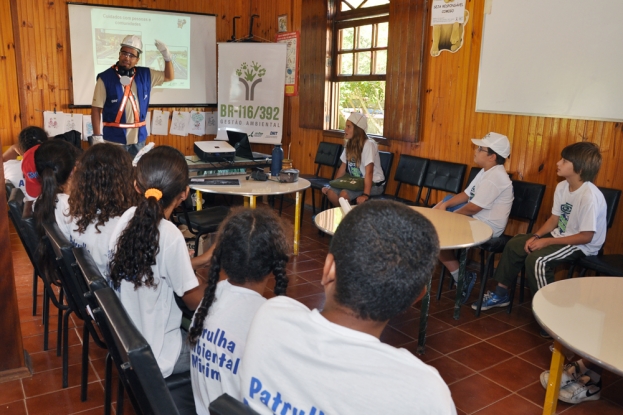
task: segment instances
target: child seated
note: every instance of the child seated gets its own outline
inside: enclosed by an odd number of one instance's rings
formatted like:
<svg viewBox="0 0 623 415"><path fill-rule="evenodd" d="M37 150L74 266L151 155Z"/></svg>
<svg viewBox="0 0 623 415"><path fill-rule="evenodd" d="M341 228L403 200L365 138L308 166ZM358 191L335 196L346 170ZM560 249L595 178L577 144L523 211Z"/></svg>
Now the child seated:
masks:
<svg viewBox="0 0 623 415"><path fill-rule="evenodd" d="M448 388L436 370L422 362L408 351L382 343L379 339L389 320L407 309L424 295L439 252L437 233L431 223L421 215L405 205L388 201L370 201L352 210L341 222L332 240L325 263L321 282L325 289L326 301L323 311L313 310L290 298L280 297L269 300L259 309L251 326L242 363L241 374L242 400L260 414L394 414L457 414Z"/></svg>
<svg viewBox="0 0 623 415"><path fill-rule="evenodd" d="M138 200L138 195L133 186L134 176L131 156L119 146L107 143L90 147L78 161L73 177L70 195L58 194L55 214L57 223L61 231L74 246L85 247L92 256L102 275L108 275L108 246L113 231L122 214Z"/></svg>
<svg viewBox="0 0 623 415"><path fill-rule="evenodd" d="M240 365L250 324L257 310L266 300L263 295L268 279L275 276L275 295L284 295L288 281L285 268L288 260L288 243L281 221L272 210L264 209L243 209L230 215L221 226L213 254L208 283L201 306L197 309L189 334L191 346L191 377L197 413L209 415L208 407L210 403L224 393L240 399ZM221 271L226 279L218 283Z"/></svg>
<svg viewBox="0 0 623 415"><path fill-rule="evenodd" d="M178 150L167 146L160 146L145 154L137 164L135 186L140 198L137 206L129 208L121 217L111 236L109 247L111 260L109 273L111 282L127 312L150 346L164 377L190 370L190 349L186 340L187 332L181 328L182 312L175 301L174 294L179 295L190 310L195 310L201 300L205 284L201 285L194 273L184 236L176 226L168 220L172 212L189 194L189 174L185 158Z"/></svg>

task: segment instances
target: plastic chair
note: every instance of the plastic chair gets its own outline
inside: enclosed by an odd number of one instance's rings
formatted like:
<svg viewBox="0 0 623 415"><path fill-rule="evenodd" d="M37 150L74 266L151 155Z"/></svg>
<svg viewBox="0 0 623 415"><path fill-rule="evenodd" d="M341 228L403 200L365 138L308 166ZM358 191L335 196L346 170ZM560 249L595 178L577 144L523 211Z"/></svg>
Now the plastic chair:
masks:
<svg viewBox="0 0 623 415"><path fill-rule="evenodd" d="M259 414L248 406L227 394L225 393L210 403L209 408L208 408L211 415L257 415Z"/></svg>
<svg viewBox="0 0 623 415"><path fill-rule="evenodd" d="M574 262L570 268L568 274L569 279L573 276L576 267L581 268L580 276L582 277L586 274L587 270L593 270L597 275L616 276L623 276L623 254L617 254L603 255L603 246L597 255L584 257ZM614 219L618 206L621 195L621 190L617 189L607 188L600 187L606 201L607 207L607 228L610 229L614 223Z"/></svg>
<svg viewBox="0 0 623 415"><path fill-rule="evenodd" d="M429 159L402 154L400 157L399 162L394 177L394 181L397 182L397 187L394 195L383 194L378 196L373 196L374 199L388 199L397 201L411 205L418 205L421 197L425 175L430 161ZM398 197L402 184L420 187L414 201Z"/></svg>
<svg viewBox="0 0 623 415"><path fill-rule="evenodd" d="M430 195L432 190L438 190L458 194L462 189L461 187L466 173L467 165L463 164L436 160L430 160L423 185L427 190L424 202L424 206L429 206Z"/></svg>
<svg viewBox="0 0 623 415"><path fill-rule="evenodd" d="M83 278L79 278L76 274L76 260L72 251L72 245L61 232L56 222L43 223L46 236L44 240L51 255L55 258L63 288L65 292L69 308L64 312L63 325L67 328L69 316L73 312L83 323L82 354L81 401L85 401L87 397L88 371L89 361L89 337L91 336L99 348L107 349L107 345L103 342L93 324L93 320L89 312L89 304L84 294L89 292ZM63 365L62 380L64 388L68 386L68 330L64 330L63 336Z"/></svg>
<svg viewBox="0 0 623 415"><path fill-rule="evenodd" d="M230 210L227 206L223 206L205 207L201 210L193 211L188 205L186 200L181 205L183 212L176 216L176 221L187 226L189 231L195 236L195 256L198 256L198 249L201 236L211 233L216 232L220 224L227 216Z"/></svg>
<svg viewBox="0 0 623 415"><path fill-rule="evenodd" d="M93 294L99 306L92 311L109 348L110 354L119 374L119 382L122 382L136 412L140 414L154 414L171 415L180 414L167 387L150 346L131 320L113 289L108 287L97 290Z"/></svg>
<svg viewBox="0 0 623 415"><path fill-rule="evenodd" d="M33 315L37 314L38 278L41 278L44 285L42 318L44 327L43 349L48 351L49 322L49 304L51 299L53 304L59 311L58 315L57 336L57 356L61 355L62 336L64 332L63 319L63 311L67 309L67 305L63 304L64 293L58 279L54 276L49 276L42 268L37 258L37 251L39 240L35 227L34 218L23 218L24 202L24 193L18 188L14 188L11 193L8 204L9 208L9 216L13 223L17 233L33 266ZM57 297L54 286L60 289Z"/></svg>
<svg viewBox="0 0 623 415"><path fill-rule="evenodd" d="M316 154L314 162L317 166L315 174L311 175L300 175L300 177L310 181L310 186L312 198L312 211L314 215L316 214L315 201L315 190L321 191L334 177L337 169L340 163L340 156L342 152L343 146L340 144L325 142L320 142ZM320 175L322 166L330 167L332 170L330 177L324 177ZM301 204L304 208L305 203L305 197L306 191L303 191ZM301 209L301 222L303 215L304 209ZM321 200L325 199L321 192ZM322 200L320 205L324 204ZM282 205L283 203L283 195L282 197Z"/></svg>

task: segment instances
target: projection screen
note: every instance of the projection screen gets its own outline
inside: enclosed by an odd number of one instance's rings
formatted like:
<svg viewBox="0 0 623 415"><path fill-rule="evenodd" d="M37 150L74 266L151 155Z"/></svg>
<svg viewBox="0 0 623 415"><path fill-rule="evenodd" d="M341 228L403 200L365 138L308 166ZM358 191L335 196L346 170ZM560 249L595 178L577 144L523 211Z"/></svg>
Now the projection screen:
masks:
<svg viewBox="0 0 623 415"><path fill-rule="evenodd" d="M164 60L153 43L156 38L167 45L172 55L176 79L153 89L149 106L198 106L217 105L216 82L216 19L214 15L104 6L72 3L68 3L70 32L71 61L73 84L73 106L90 106L97 75L117 62L121 40L127 35L136 35L142 38L143 52L137 66L145 66L158 70L164 70Z"/></svg>

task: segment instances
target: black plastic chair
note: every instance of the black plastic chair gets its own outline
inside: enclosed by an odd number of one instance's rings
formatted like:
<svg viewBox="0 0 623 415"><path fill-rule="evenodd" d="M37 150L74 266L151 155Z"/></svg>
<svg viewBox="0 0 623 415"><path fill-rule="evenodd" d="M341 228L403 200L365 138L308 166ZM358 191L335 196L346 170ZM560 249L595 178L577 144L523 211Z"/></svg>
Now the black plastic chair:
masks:
<svg viewBox="0 0 623 415"><path fill-rule="evenodd" d="M96 321L109 347L109 352L118 371L120 380L124 387L136 412L140 414L168 415L183 414L196 414L190 379L190 372L172 375L165 380L149 345L133 323L113 289L108 287L96 290L93 294L98 305L93 311Z"/></svg>
<svg viewBox="0 0 623 415"><path fill-rule="evenodd" d="M37 314L38 279L41 278L44 285L43 296L43 301L42 320L44 327L43 349L48 351L49 322L49 304L51 300L53 304L59 311L58 315L57 348L57 356L61 355L62 336L64 332L63 319L63 311L69 308L63 302L64 294L59 280L56 275L50 276L45 273L38 260L37 253L39 238L35 229L34 219L31 217L27 218L23 218L24 202L24 193L18 188L14 188L11 193L8 204L9 208L9 216L13 223L17 233L33 266L33 315ZM59 289L58 296L55 291L55 287Z"/></svg>
<svg viewBox="0 0 623 415"><path fill-rule="evenodd" d="M428 207L431 193L432 190L438 190L457 194L462 190L462 186L466 171L468 165L437 160L430 160L423 184L427 191L423 205Z"/></svg>
<svg viewBox="0 0 623 415"><path fill-rule="evenodd" d="M342 152L343 146L340 144L325 142L320 142L316 154L314 162L317 166L315 174L311 175L301 175L300 177L310 181L310 186L312 198L312 211L314 215L316 214L315 199L315 190L321 191L323 187L327 186L329 181L333 179L340 162L340 156ZM330 177L324 177L320 175L322 166L330 167L332 170ZM304 208L306 189L302 195L302 201L301 206ZM325 197L321 192L321 207ZM304 209L301 210L301 222L303 215ZM282 205L283 203L283 195L282 197Z"/></svg>
<svg viewBox="0 0 623 415"><path fill-rule="evenodd" d="M418 205L421 197L425 175L430 161L429 159L402 154L399 159L398 165L394 177L394 181L397 182L397 186L394 196L385 194L371 197L377 199L388 199L397 201L411 205ZM406 184L412 186L416 186L419 188L416 197L414 201L398 197L402 184Z"/></svg>
<svg viewBox="0 0 623 415"><path fill-rule="evenodd" d="M519 181L513 181L513 186L514 198L509 217L509 219L524 221L528 221L528 225L526 233L531 233L535 222L538 216L544 195L546 186L541 184ZM493 238L478 247L481 248L481 287L478 299L478 304L476 312L476 316L480 315L482 302L488 278L493 274L494 262L495 255L503 252L506 245L512 236L504 234L497 237ZM521 282L520 301L523 301L523 294L525 283L524 270L521 271ZM509 304L508 313L512 311L512 299L514 295L516 284L512 284L510 291L511 303ZM485 252L489 252L486 262L486 267L484 259Z"/></svg>
<svg viewBox="0 0 623 415"><path fill-rule="evenodd" d="M211 233L216 232L221 222L226 218L230 211L229 207L223 206L205 207L201 210L193 211L188 205L186 201L181 204L181 206L184 211L176 216L176 221L187 226L189 231L195 236L195 256L198 256L198 249L201 236Z"/></svg>
<svg viewBox="0 0 623 415"><path fill-rule="evenodd" d="M598 275L615 276L623 276L623 254L617 254L603 255L603 246L597 255L584 257L574 262L570 268L568 274L569 279L573 276L576 267L582 269L579 276L583 277L589 269L593 271ZM620 199L621 195L621 190L617 189L607 188L600 187L606 201L607 207L607 230L612 227Z"/></svg>
<svg viewBox="0 0 623 415"><path fill-rule="evenodd" d="M63 325L67 328L69 316L73 312L83 323L82 355L81 400L85 401L87 397L88 374L89 356L89 337L92 337L96 345L104 349L108 348L99 336L88 310L90 305L85 297L89 290L82 277L76 274L77 267L71 244L61 232L56 222L43 223L46 235L44 239L50 254L55 258L63 288L65 292L69 308L64 312ZM62 376L63 388L68 387L68 330L65 330L63 340L63 371Z"/></svg>
<svg viewBox="0 0 623 415"><path fill-rule="evenodd" d="M15 187L11 181L7 180L5 180L5 190L7 202L9 199L12 191Z"/></svg>
<svg viewBox="0 0 623 415"><path fill-rule="evenodd" d="M208 408L211 415L257 415L259 414L248 406L227 394L225 393L210 403L209 408Z"/></svg>

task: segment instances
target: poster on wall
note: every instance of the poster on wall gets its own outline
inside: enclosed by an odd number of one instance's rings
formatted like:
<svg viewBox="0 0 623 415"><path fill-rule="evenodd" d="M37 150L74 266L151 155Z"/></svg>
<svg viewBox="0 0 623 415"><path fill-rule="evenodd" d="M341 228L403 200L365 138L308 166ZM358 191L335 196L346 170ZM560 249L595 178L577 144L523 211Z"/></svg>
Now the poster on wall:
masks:
<svg viewBox="0 0 623 415"><path fill-rule="evenodd" d="M465 8L465 0L433 0L431 16L431 26L433 27L432 44L430 54L434 57L445 51L453 53L459 50L463 44L464 34L464 27L469 19L469 13Z"/></svg>
<svg viewBox="0 0 623 415"><path fill-rule="evenodd" d="M227 129L247 133L251 142L256 143L278 144L282 141L283 111L285 80L286 54L287 45L283 43L218 43L218 123L217 140L227 140Z"/></svg>
<svg viewBox="0 0 623 415"><path fill-rule="evenodd" d="M286 58L285 81L285 96L294 96L298 95L298 69L299 43L299 31L294 32L280 33L276 34L276 43L284 43L287 45Z"/></svg>

